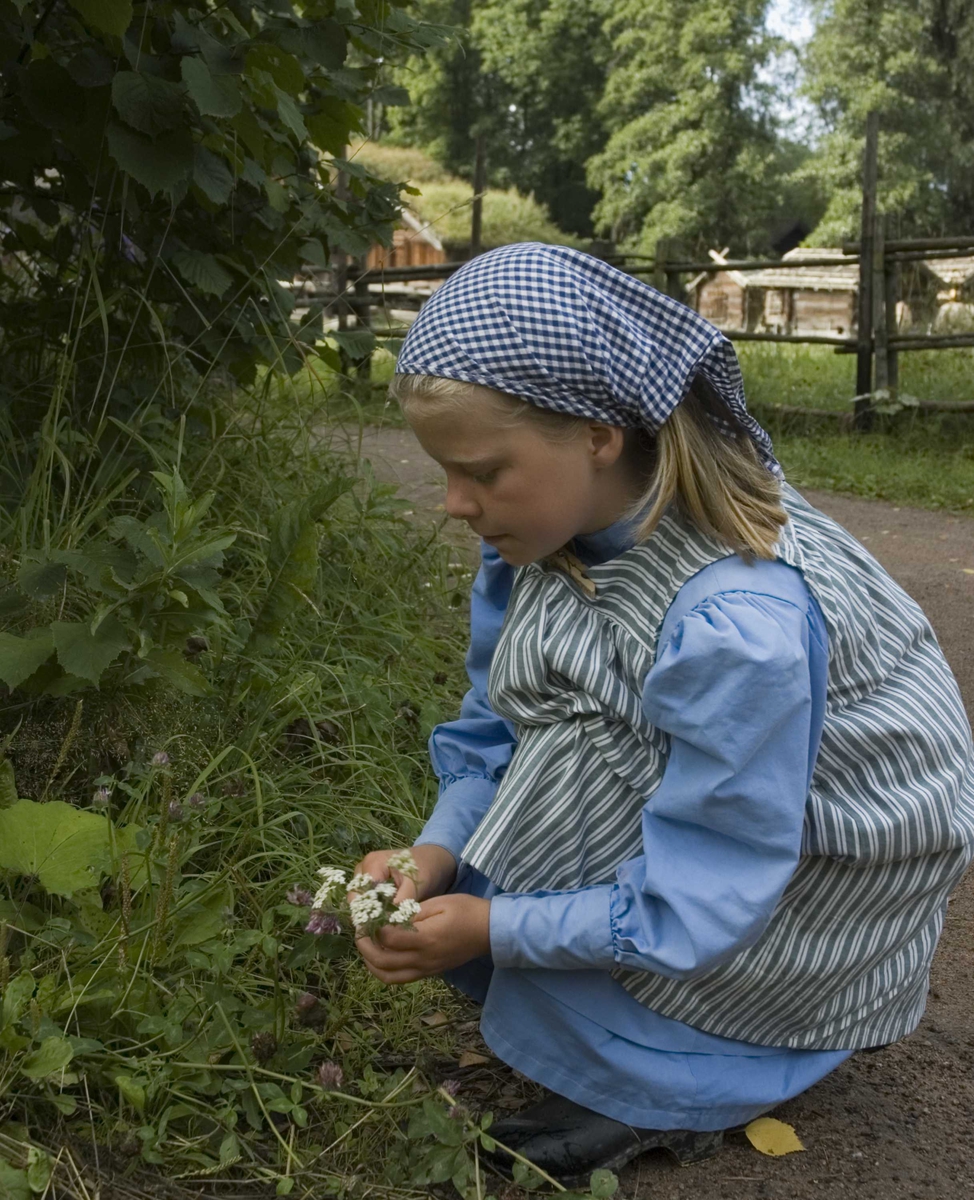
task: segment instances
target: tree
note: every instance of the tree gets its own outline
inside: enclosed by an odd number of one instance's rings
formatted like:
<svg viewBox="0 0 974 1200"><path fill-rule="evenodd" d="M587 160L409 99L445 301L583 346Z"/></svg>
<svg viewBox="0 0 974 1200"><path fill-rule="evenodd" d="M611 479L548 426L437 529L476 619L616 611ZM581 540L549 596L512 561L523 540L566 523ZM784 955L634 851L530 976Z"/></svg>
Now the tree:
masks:
<svg viewBox="0 0 974 1200"><path fill-rule="evenodd" d="M814 238L828 243L859 235L861 168L866 113L874 108L880 113L880 207L900 216L900 233L966 232L974 221L974 2L966 0L820 0L818 25L805 57L806 91L817 106L827 132L814 156L802 169L801 176L821 179L829 193L828 208Z"/></svg>
<svg viewBox="0 0 974 1200"><path fill-rule="evenodd" d="M659 237L680 237L688 248L700 251L717 244L748 251L764 250L788 198L784 182L797 148L779 144L772 112L773 87L760 74L779 43L765 31L766 0L624 0L614 6L606 27L613 38L613 59L600 109L610 134L606 147L588 162L588 182L603 193L594 215L600 226L632 248L651 254Z"/></svg>
<svg viewBox="0 0 974 1200"><path fill-rule="evenodd" d="M0 81L5 95L0 143L0 225L5 266L0 288L0 420L25 439L25 472L30 471L30 437L48 412L65 422L76 442L111 427L106 418L176 404L171 382L188 366L205 376L216 365L249 383L261 364L292 370L320 331L320 319L300 329L291 321L292 297L282 285L303 262L324 266L334 250L361 253L376 237L388 237L399 206L397 189L341 158L351 131L361 130L366 99L402 100L398 90L384 87L384 60L419 49L438 36L406 15L398 0L301 0L260 9L243 1L70 0L62 4L0 0ZM349 180L340 192L335 185L339 171Z"/></svg>
<svg viewBox="0 0 974 1200"><path fill-rule="evenodd" d="M590 237L592 230L590 214L598 195L586 184L584 162L603 144L605 135L597 109L604 84L609 45L603 27L610 0L432 0L425 0L421 11L426 20L453 26L457 32L451 43L420 59L411 59L396 77L410 93L411 105L389 116L392 140L423 146L452 173L471 178L477 136L484 138L490 182L499 187L513 186L545 203L561 228Z"/></svg>

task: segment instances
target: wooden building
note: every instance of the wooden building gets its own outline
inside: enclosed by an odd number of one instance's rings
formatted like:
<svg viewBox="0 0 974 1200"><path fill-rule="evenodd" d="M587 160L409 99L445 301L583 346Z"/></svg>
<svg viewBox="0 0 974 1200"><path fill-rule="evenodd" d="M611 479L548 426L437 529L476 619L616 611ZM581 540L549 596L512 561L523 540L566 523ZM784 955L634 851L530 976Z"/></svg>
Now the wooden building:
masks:
<svg viewBox="0 0 974 1200"><path fill-rule="evenodd" d="M405 207L393 235L393 245L389 248L376 243L369 249L366 261L367 268L421 266L441 263L447 261L445 249L434 231L410 210Z"/></svg>
<svg viewBox="0 0 974 1200"><path fill-rule="evenodd" d="M856 330L859 266L836 248L798 248L785 254L781 261L790 267L751 273L748 286L762 294L761 313L758 328L777 333L850 335ZM834 259L835 265L803 266L802 259Z"/></svg>

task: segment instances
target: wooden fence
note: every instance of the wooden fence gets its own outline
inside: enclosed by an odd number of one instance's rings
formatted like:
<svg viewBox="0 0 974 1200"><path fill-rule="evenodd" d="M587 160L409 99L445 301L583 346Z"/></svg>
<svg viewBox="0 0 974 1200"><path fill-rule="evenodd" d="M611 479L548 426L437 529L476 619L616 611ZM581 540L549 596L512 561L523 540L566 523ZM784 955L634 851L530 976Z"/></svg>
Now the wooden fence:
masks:
<svg viewBox="0 0 974 1200"><path fill-rule="evenodd" d="M843 257L779 260L749 259L696 262L678 257L669 241L658 243L655 259L637 256L611 256L606 259L636 277L648 276L659 290L683 300L682 276L707 271L762 272L810 267L834 267L840 264L858 264L858 315L856 336L785 333L757 330L722 330L730 340L834 346L835 352L857 354L856 395L851 414L825 409L819 413L848 421L861 430L871 426L875 393L888 392L895 399L898 382L898 357L901 352L974 346L974 332L942 335L898 332L897 323L901 264L974 255L974 235L907 239L887 237L887 218L877 210L879 117L874 111L867 118L863 173L863 195L860 240L842 245ZM363 265L343 271L338 287L305 289L307 298L327 301L343 329L352 314L361 326L372 327L374 309L418 310L429 296L400 285L443 281L464 265L463 261L423 266L367 269ZM973 401L926 401L919 404L925 411L974 412ZM784 413L807 413L812 410L783 405L774 406ZM381 286L380 293L372 292L372 284Z"/></svg>

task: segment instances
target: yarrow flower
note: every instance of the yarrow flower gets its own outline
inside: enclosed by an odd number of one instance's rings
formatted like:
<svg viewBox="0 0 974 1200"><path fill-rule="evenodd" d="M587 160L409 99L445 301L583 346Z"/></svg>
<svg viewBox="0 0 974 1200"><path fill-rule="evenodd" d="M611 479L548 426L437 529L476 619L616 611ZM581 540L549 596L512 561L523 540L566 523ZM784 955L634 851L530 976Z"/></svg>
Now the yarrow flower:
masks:
<svg viewBox="0 0 974 1200"><path fill-rule="evenodd" d="M396 884L387 881L375 885L374 890L377 895L390 899L394 897L397 891Z"/></svg>
<svg viewBox="0 0 974 1200"><path fill-rule="evenodd" d="M360 892L374 887L375 881L372 876L366 873L356 873L351 879L348 884L348 890L352 892Z"/></svg>
<svg viewBox="0 0 974 1200"><path fill-rule="evenodd" d="M401 901L396 907L393 912L388 915L387 920L389 924L400 925L410 924L415 916L419 914L421 906L416 900L407 898Z"/></svg>
<svg viewBox="0 0 974 1200"><path fill-rule="evenodd" d="M407 849L394 853L387 861L388 868L398 872L415 882L418 877L418 869L411 851Z"/></svg>
<svg viewBox="0 0 974 1200"><path fill-rule="evenodd" d="M349 913L353 924L357 929L365 926L371 921L382 916L383 908L381 899L372 892L367 892L356 897L349 902Z"/></svg>
<svg viewBox="0 0 974 1200"><path fill-rule="evenodd" d="M317 874L326 884L345 884L347 876L345 871L337 868L327 867L318 869Z"/></svg>

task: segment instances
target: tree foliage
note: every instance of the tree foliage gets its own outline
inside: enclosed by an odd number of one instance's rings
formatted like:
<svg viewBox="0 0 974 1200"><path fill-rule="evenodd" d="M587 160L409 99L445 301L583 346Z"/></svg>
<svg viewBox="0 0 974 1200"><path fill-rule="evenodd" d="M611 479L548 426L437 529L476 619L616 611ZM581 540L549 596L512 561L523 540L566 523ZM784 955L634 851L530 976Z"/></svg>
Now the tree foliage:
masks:
<svg viewBox="0 0 974 1200"><path fill-rule="evenodd" d="M586 184L584 162L604 143L604 131L597 109L604 85L609 43L602 26L611 7L607 0L492 0L475 4L468 0L426 0L421 11L429 20L455 26L454 40L420 59L412 58L398 74L413 102L388 118L395 139L425 147L452 173L471 178L477 135L484 137L490 183L536 195L564 230L591 235L591 210L598 195Z"/></svg>
<svg viewBox="0 0 974 1200"><path fill-rule="evenodd" d="M403 96L383 81L386 61L420 48L438 35L404 13L403 0L287 0L266 6L198 0L151 4L133 0L73 0L64 4L0 0L0 56L5 102L0 130L0 218L5 269L0 294L3 399L16 430L30 430L59 392L83 428L86 414L129 410L133 386L161 402L176 373L188 364L205 374L216 365L249 382L261 363L292 369L302 360L301 340L314 341L314 322L298 331L291 321L291 295L278 284L303 263L324 266L335 249L360 254L374 239L388 236L398 205L397 189L342 158L350 134L361 129L367 99L395 102ZM340 169L349 181L341 191L334 185Z"/></svg>
<svg viewBox="0 0 974 1200"><path fill-rule="evenodd" d="M606 27L613 38L613 59L599 111L610 132L606 146L589 162L588 179L603 194L595 213L597 221L616 238L651 254L658 238L677 236L698 249L725 243L737 249L764 249L772 227L794 202L783 181L795 162L796 148L780 143L772 113L773 87L760 73L778 44L765 30L767 0L627 0L614 6Z"/></svg>
<svg viewBox="0 0 974 1200"><path fill-rule="evenodd" d="M816 105L827 132L816 154L802 174L822 179L830 200L816 239L834 241L858 235L865 115L874 108L880 115L880 204L887 212L900 214L901 233L967 232L974 220L974 3L970 0L825 0L817 5L819 21L806 55L807 92Z"/></svg>

